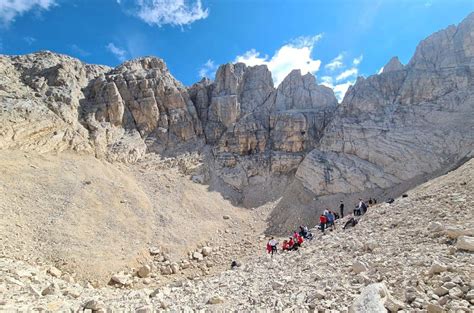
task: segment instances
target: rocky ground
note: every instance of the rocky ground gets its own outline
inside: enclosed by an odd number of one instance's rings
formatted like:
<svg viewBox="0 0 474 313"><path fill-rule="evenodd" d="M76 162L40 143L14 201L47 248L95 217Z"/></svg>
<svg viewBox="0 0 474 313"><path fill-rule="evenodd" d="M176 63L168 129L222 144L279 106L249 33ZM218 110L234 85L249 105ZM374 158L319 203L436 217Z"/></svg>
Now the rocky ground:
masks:
<svg viewBox="0 0 474 313"><path fill-rule="evenodd" d="M341 230L341 221L334 232L316 233L316 238L297 252L281 253L272 258L265 254L265 241L258 230L249 228L247 234L239 233L233 228L226 228L205 246L191 253L187 260L172 264L163 259L163 252L152 249L148 252L156 255L155 260L146 267L116 275L111 285L96 288L90 283L79 284L69 275L47 265L29 264L7 256L0 259L1 311L23 310L77 311L82 310L98 312L106 310L148 312L158 309L173 311L188 311L193 309L246 311L258 309L276 311L380 312L385 310L407 312L472 312L474 308L474 207L474 159L454 171L426 183L407 193L408 197L397 198L393 204L379 204L370 208L355 228ZM231 250L241 255L238 269L229 270ZM254 218L265 217L271 209L271 204L253 211ZM250 253L250 257L238 250L237 246ZM179 274L169 274L177 265ZM177 277L170 282L167 277Z"/></svg>
<svg viewBox="0 0 474 313"><path fill-rule="evenodd" d="M111 164L93 157L64 153L56 155L3 150L0 154L0 256L36 264L54 265L77 282L103 286L107 284L113 275L123 271L127 274L144 265L150 266L161 278L150 281L139 281L141 285L147 284L154 287L184 277L194 277L219 271L219 264L228 264L233 257L251 254L256 245L250 244L242 248L238 244L254 233L261 233L266 226L265 217L250 210L235 207L220 194L209 190L206 186L194 182L190 179L200 166L199 155L189 155L171 159L162 159L150 153L139 163L128 165L119 163ZM221 257L206 259L205 266L195 267L182 262L191 253L205 246L221 248Z"/></svg>

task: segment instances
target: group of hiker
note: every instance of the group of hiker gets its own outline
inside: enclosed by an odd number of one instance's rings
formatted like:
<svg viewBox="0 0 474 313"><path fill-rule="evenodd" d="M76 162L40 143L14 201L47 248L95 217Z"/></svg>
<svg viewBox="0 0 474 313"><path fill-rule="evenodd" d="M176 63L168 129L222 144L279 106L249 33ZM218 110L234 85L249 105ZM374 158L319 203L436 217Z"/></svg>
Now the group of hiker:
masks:
<svg viewBox="0 0 474 313"><path fill-rule="evenodd" d="M291 251L298 250L302 245L305 240L312 240L313 236L306 226L300 226L299 232L295 231L292 236L290 236L288 240L284 240L282 244L282 251ZM319 218L319 224L317 227L323 234L327 228L331 231L335 229L335 222L336 220L344 217L344 204L341 199L339 206L339 214L326 208ZM366 213L369 206L377 203L377 200L370 198L368 201L368 205L360 198L353 211L353 215L345 224L341 229L345 229L352 226L353 227L359 222L355 216L360 216ZM267 252L273 256L278 250L278 241L273 237L267 242Z"/></svg>
<svg viewBox="0 0 474 313"><path fill-rule="evenodd" d="M305 240L313 240L313 235L309 230L307 226L301 225L299 231L295 231L292 236L290 236L288 240L283 241L281 249L284 251L295 251L299 249L302 245ZM277 247L279 243L273 236L267 243L267 252L273 256L273 254L277 253L278 248Z"/></svg>

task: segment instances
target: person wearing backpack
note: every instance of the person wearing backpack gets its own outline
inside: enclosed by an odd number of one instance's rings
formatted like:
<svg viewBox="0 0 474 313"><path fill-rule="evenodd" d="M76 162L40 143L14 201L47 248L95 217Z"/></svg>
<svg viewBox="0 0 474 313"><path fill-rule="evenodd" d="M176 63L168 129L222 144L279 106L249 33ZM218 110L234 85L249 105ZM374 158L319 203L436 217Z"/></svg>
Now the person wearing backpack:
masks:
<svg viewBox="0 0 474 313"><path fill-rule="evenodd" d="M322 214L320 216L320 224L319 226L321 231L324 233L325 228L327 221L326 215Z"/></svg>

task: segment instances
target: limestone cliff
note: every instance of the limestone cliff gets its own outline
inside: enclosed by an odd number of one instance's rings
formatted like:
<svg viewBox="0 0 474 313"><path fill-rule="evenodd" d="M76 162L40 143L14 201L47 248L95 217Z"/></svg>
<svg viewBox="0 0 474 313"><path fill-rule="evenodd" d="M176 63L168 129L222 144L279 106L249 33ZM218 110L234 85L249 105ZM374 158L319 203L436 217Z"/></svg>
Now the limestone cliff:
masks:
<svg viewBox="0 0 474 313"><path fill-rule="evenodd" d="M458 27L451 26L430 36L419 44L414 55L405 67L394 57L384 68L383 73L365 78L359 77L354 85L349 89L331 121L326 128L318 146L307 155L296 172L295 188L307 192L306 199L298 203L290 192L282 202L281 211L307 207L306 216L315 216L315 208L336 207L340 198L354 201L359 195L376 196L395 195L433 176L444 172L474 156L474 14L470 14ZM284 218L293 221L290 213L274 215L283 217L277 222L285 224Z"/></svg>
<svg viewBox="0 0 474 313"><path fill-rule="evenodd" d="M204 79L190 87L185 87L173 77L161 59L146 57L126 62L116 68L85 64L73 58L48 52L42 52L21 56L0 56L0 149L19 149L43 152L70 150L91 154L110 161L133 162L141 160L148 150L169 156L197 149L202 153L205 164L195 181L203 182L236 202L252 206L284 196L273 217L277 225L294 226L296 216L311 218L325 206L332 206L342 198L351 200L360 195L381 195L396 194L430 177L441 173L471 157L474 146L474 13L461 23L436 33L421 42L411 60L405 66L395 57L390 60L381 74L358 78L339 105L331 89L317 84L315 76L294 70L275 88L267 66L247 66L241 63L221 65L214 80Z"/></svg>

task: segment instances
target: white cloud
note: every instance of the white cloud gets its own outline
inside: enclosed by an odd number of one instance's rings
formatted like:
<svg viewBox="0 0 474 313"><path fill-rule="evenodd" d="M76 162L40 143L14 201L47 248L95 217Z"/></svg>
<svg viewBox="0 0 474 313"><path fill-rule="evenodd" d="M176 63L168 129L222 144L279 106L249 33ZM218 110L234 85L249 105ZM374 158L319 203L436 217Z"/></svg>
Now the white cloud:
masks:
<svg viewBox="0 0 474 313"><path fill-rule="evenodd" d="M357 66L358 65L362 62L363 58L363 55L361 55L358 57L353 59L353 65Z"/></svg>
<svg viewBox="0 0 474 313"><path fill-rule="evenodd" d="M213 60L209 59L201 68L199 71L199 77L201 78L205 77L209 78L213 78L215 75L217 68L218 67L214 64Z"/></svg>
<svg viewBox="0 0 474 313"><path fill-rule="evenodd" d="M348 89L351 85L354 85L355 81L349 81L344 83L336 85L333 88L334 92L339 101L343 101L342 100L346 93Z"/></svg>
<svg viewBox="0 0 474 313"><path fill-rule="evenodd" d="M162 26L167 24L175 26L183 26L188 25L198 20L207 18L210 11L202 6L201 0L135 0L133 5L134 9L134 14L150 25ZM124 1L118 1L119 5Z"/></svg>
<svg viewBox="0 0 474 313"><path fill-rule="evenodd" d="M37 11L40 10L47 10L57 4L56 0L0 0L0 20L3 25L6 26L13 22L17 16L20 16L25 13L31 10Z"/></svg>
<svg viewBox="0 0 474 313"><path fill-rule="evenodd" d="M313 59L311 55L316 42L322 38L321 34L314 36L297 38L291 42L279 48L271 58L267 55L263 56L254 49L248 51L243 54L236 57L234 62L241 62L251 66L263 64L267 66L272 73L274 83L277 87L285 77L294 69L300 69L303 74L310 73L315 74L320 68L321 61L317 59Z"/></svg>
<svg viewBox="0 0 474 313"><path fill-rule="evenodd" d="M341 53L329 63L325 65L325 68L331 71L333 71L343 66L342 59L343 61L343 53Z"/></svg>
<svg viewBox="0 0 474 313"><path fill-rule="evenodd" d="M91 53L81 48L77 45L76 44L72 44L70 47L71 51L75 54L84 57L91 55Z"/></svg>
<svg viewBox="0 0 474 313"><path fill-rule="evenodd" d="M32 45L36 40L36 38L29 36L25 36L27 37L23 37L23 39L28 45Z"/></svg>
<svg viewBox="0 0 474 313"><path fill-rule="evenodd" d="M122 62L126 60L127 56L127 52L125 50L118 47L114 44L113 43L109 43L106 47L111 53L115 55L116 58Z"/></svg>
<svg viewBox="0 0 474 313"><path fill-rule="evenodd" d="M334 92L339 102L341 102L347 91L350 86L355 84L355 79L359 72L358 66L360 65L363 59L363 54L353 59L351 64L349 68L344 64L344 57L345 53L341 53L329 63L325 67L326 71L325 72L326 75L320 78L321 84L333 89Z"/></svg>
<svg viewBox="0 0 474 313"><path fill-rule="evenodd" d="M347 70L346 70L341 73L336 77L336 81L341 81L346 79L350 77L356 76L358 73L358 69L354 67Z"/></svg>

